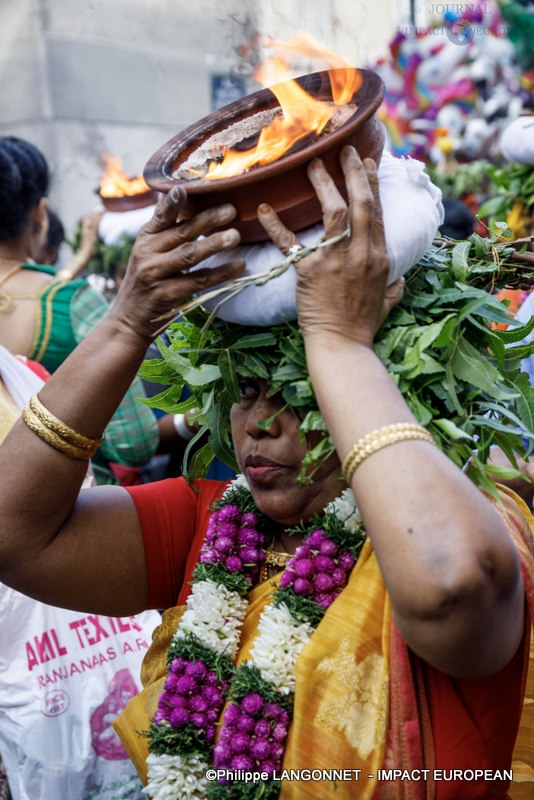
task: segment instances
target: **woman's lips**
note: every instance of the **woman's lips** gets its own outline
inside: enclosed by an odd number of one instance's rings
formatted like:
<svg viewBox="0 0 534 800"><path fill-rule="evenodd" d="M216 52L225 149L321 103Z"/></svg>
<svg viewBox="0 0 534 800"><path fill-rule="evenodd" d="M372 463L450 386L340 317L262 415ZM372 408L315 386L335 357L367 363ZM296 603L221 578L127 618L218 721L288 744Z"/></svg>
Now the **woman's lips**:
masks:
<svg viewBox="0 0 534 800"><path fill-rule="evenodd" d="M284 466L269 459L259 456L248 455L245 461L245 470L249 479L255 482L259 482L267 480L271 476L286 468Z"/></svg>

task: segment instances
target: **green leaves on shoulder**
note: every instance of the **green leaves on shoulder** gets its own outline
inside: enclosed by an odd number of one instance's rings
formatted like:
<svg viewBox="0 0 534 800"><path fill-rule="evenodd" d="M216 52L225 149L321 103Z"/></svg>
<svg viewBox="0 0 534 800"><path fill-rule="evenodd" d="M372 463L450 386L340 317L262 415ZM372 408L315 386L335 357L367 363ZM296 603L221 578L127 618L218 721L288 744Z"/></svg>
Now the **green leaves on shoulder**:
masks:
<svg viewBox="0 0 534 800"><path fill-rule="evenodd" d="M376 351L399 387L416 418L429 429L440 446L460 467L469 461L471 478L488 490L494 491L493 474L485 465L491 445L498 445L513 459L515 453L525 454L525 441L534 440L534 391L526 375L520 372L520 360L534 353L534 344L516 345L534 329L534 319L524 326L511 319L506 305L490 292L493 284L506 283L506 269L513 270L506 260L514 251L508 244L498 244L475 235L451 248L433 247L408 277L403 300L386 321L377 337ZM494 324L508 325L508 330L496 330Z"/></svg>

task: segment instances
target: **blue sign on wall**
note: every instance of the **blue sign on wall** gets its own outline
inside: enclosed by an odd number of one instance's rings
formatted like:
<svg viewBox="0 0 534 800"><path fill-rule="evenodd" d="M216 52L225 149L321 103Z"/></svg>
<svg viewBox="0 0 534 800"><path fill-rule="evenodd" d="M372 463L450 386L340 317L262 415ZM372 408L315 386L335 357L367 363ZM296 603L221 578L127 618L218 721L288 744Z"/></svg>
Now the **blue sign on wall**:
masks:
<svg viewBox="0 0 534 800"><path fill-rule="evenodd" d="M234 79L227 75L211 75L211 88L212 110L216 110L228 104L245 96L246 92L245 84L245 80L241 78Z"/></svg>

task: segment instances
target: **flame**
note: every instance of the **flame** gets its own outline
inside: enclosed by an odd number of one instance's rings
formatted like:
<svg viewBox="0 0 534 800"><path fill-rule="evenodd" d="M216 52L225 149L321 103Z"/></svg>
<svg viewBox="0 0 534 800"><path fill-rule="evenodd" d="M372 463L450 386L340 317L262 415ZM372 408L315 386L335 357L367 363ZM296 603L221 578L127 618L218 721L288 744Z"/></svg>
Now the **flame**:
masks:
<svg viewBox="0 0 534 800"><path fill-rule="evenodd" d="M299 141L310 134L317 136L322 132L339 107L351 102L362 81L359 71L347 63L342 57L322 46L305 32L300 32L288 42L280 42L270 38L265 40L268 47L279 53L260 63L253 74L256 80L264 86L270 86L279 103L281 111L261 131L256 145L243 153L229 148L225 150L222 161L211 163L205 178L211 180L234 176L256 166L272 163L284 155ZM297 82L290 78L289 63L285 56L293 57L297 55L322 61L328 70L331 84L332 102L328 103L318 100L303 90Z"/></svg>
<svg viewBox="0 0 534 800"><path fill-rule="evenodd" d="M138 195L150 191L150 187L146 183L142 175L133 178L128 176L124 171L122 167L122 159L119 157L113 157L105 153L101 155L104 163L104 171L100 185L99 192L102 197L121 197Z"/></svg>

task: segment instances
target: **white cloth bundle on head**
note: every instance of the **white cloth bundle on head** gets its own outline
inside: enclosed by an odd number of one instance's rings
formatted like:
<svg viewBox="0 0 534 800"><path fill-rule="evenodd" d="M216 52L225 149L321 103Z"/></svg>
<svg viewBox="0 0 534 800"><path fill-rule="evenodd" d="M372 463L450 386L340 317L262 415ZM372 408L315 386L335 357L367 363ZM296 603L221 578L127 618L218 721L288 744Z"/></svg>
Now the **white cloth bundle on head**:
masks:
<svg viewBox="0 0 534 800"><path fill-rule="evenodd" d="M534 165L534 115L525 115L518 117L509 124L504 130L501 136L500 145L502 154L508 161Z"/></svg>
<svg viewBox="0 0 534 800"><path fill-rule="evenodd" d="M422 162L409 158L397 158L385 150L378 171L380 196L383 209L386 242L391 263L389 279L391 284L414 266L430 245L444 216L440 190L431 183ZM238 324L264 327L297 319L295 291L296 277L295 269L292 265L285 273L261 286L252 286L222 304L217 313L221 319ZM244 258L247 264L245 274L257 274L282 261L284 257L272 242L255 244L243 244L231 251L214 256L201 263L199 267L213 267L235 258ZM305 246L310 246L319 240L325 231L321 223L298 233L299 240ZM220 297L204 303L210 311L221 301Z"/></svg>

